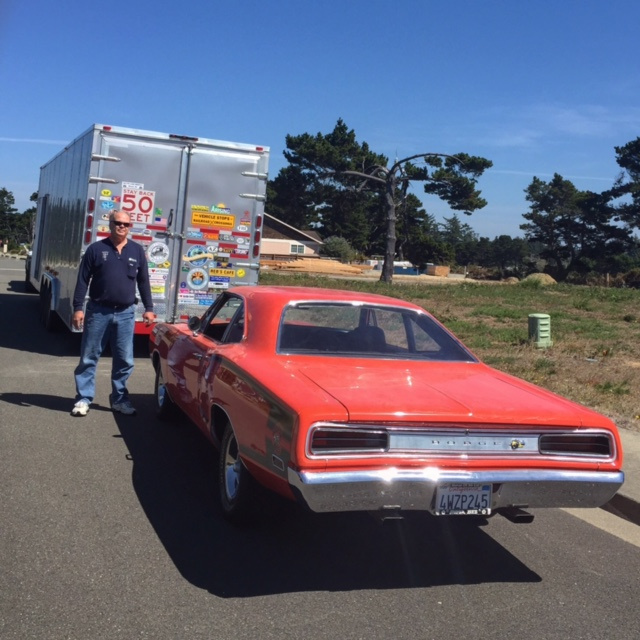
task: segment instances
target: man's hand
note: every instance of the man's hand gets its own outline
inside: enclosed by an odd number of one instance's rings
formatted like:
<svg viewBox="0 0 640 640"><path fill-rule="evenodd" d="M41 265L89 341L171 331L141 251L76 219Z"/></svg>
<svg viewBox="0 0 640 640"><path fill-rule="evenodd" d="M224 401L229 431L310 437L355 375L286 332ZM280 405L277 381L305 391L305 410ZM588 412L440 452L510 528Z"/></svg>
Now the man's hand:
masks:
<svg viewBox="0 0 640 640"><path fill-rule="evenodd" d="M155 315L153 312L147 311L143 314L143 319L146 325L150 325L151 323L155 321Z"/></svg>
<svg viewBox="0 0 640 640"><path fill-rule="evenodd" d="M72 323L74 328L78 330L82 330L84 322L84 312L81 310L79 310L74 312L72 319Z"/></svg>

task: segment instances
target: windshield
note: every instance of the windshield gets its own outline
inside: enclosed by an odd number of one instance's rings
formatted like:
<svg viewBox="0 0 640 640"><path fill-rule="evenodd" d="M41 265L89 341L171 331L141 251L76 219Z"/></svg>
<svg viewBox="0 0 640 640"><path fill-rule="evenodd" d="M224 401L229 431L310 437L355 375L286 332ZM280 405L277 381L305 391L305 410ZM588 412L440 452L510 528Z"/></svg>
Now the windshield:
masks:
<svg viewBox="0 0 640 640"><path fill-rule="evenodd" d="M421 359L433 361L452 361L477 362L475 358L461 343L426 314L410 310L392 307L355 304L318 303L301 303L285 308L280 326L278 342L278 353L292 353L345 356Z"/></svg>

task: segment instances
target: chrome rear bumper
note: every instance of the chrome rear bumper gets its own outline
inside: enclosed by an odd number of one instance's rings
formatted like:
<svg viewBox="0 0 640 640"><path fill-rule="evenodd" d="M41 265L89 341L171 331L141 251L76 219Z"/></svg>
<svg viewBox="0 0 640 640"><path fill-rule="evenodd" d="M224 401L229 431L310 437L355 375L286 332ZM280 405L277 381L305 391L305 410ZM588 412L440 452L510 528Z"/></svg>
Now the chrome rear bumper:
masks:
<svg viewBox="0 0 640 640"><path fill-rule="evenodd" d="M289 469L288 480L295 494L314 512L374 511L387 509L433 511L437 485L444 483L493 484L491 511L513 507L528 508L563 507L600 507L612 498L624 482L624 472L532 470L486 471L474 472L429 468L413 470L390 469L342 472L299 472Z"/></svg>

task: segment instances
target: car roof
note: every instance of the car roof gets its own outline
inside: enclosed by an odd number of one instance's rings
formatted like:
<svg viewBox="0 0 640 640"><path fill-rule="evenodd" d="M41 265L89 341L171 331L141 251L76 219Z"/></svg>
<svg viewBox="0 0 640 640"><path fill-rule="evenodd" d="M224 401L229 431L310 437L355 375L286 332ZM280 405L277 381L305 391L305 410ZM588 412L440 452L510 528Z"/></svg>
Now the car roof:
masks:
<svg viewBox="0 0 640 640"><path fill-rule="evenodd" d="M282 286L258 285L249 287L235 287L228 290L229 292L244 296L248 299L261 300L269 299L272 304L285 304L289 302L312 301L360 302L381 305L390 305L417 310L423 310L418 306L400 299L379 294L335 289L293 286Z"/></svg>

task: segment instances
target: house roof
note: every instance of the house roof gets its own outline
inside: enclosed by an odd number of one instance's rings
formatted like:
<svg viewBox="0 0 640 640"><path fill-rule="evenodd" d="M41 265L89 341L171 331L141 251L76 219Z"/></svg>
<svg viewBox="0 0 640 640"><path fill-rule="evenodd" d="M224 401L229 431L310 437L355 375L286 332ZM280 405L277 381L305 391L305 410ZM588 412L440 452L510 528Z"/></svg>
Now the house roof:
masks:
<svg viewBox="0 0 640 640"><path fill-rule="evenodd" d="M277 218L266 212L264 213L263 238L282 239L289 239L301 241L309 241L320 244L323 244L320 236L317 231L309 229L305 230L300 230Z"/></svg>

